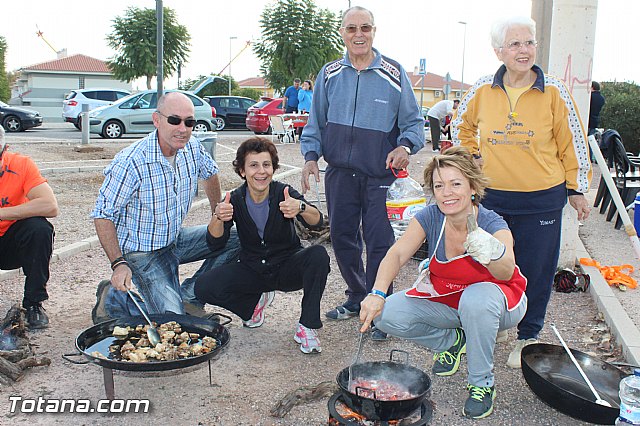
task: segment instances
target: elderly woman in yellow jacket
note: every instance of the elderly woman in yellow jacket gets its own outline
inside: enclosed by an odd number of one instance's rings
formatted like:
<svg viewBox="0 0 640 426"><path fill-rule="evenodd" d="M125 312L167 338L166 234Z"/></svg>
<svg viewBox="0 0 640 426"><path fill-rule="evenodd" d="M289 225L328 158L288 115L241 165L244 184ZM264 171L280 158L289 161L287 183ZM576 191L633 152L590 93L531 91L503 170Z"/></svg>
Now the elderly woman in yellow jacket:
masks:
<svg viewBox="0 0 640 426"><path fill-rule="evenodd" d="M492 45L497 56L503 63L496 73L479 79L463 98L453 123L453 142L467 147L483 165L483 172L491 180L482 204L504 217L515 239L515 258L528 282L526 293L528 300L527 313L518 326L518 338L506 364L510 367L520 368L521 351L524 346L536 342L543 325L559 255L562 211L567 201L577 210L579 220L587 219L590 210L584 195L589 189L591 170L585 131L573 99L565 85L557 78L546 74L535 64L537 43L535 22L527 17L515 17L495 23L491 31Z"/></svg>

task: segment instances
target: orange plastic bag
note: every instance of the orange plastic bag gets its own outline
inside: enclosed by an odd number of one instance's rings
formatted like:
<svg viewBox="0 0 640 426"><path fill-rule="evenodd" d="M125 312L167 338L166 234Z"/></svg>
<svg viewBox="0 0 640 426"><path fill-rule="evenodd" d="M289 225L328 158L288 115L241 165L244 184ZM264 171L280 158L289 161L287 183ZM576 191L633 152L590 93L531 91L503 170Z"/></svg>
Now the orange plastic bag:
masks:
<svg viewBox="0 0 640 426"><path fill-rule="evenodd" d="M634 270L633 266L626 264L618 266L602 266L595 260L588 258L580 258L579 260L582 265L591 266L598 268L600 272L610 286L615 285L617 286L622 285L632 289L637 287L637 282L630 275ZM624 269L627 273L622 272Z"/></svg>

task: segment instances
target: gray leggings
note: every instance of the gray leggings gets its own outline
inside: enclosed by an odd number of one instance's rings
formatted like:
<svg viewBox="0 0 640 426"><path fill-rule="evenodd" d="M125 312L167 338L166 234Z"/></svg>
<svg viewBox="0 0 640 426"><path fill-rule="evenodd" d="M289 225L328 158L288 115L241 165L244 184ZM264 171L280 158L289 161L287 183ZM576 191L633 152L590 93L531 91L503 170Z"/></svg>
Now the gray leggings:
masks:
<svg viewBox="0 0 640 426"><path fill-rule="evenodd" d="M494 386L493 355L497 331L512 328L518 324L526 312L526 297L513 311L508 311L504 295L494 283L482 282L471 285L464 290L457 310L444 304L423 299L406 297L405 292L395 293L387 298L383 312L375 321L376 327L391 335L409 340L438 352L445 351L453 345L456 339L455 328L463 327L466 335L467 353L468 383L477 386Z"/></svg>

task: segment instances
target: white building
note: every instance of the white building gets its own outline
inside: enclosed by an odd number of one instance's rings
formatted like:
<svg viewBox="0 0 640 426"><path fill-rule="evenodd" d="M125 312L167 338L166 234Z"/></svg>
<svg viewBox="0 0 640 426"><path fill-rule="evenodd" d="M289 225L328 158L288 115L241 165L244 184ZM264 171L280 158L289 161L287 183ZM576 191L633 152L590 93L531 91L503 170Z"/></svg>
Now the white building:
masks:
<svg viewBox="0 0 640 426"><path fill-rule="evenodd" d="M12 90L12 97L9 104L28 106L40 112L46 122L62 122L62 102L65 96L70 90L88 88L100 88L123 89L131 91L132 87L131 83L116 80L104 61L80 54L59 58L58 59L22 68L19 70L20 74Z"/></svg>

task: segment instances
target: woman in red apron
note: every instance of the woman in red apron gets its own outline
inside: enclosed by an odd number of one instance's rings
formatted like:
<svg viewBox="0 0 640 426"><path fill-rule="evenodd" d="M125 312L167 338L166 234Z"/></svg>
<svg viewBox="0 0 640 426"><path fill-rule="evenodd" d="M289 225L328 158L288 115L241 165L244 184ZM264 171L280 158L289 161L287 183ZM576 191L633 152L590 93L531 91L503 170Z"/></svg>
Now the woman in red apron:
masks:
<svg viewBox="0 0 640 426"><path fill-rule="evenodd" d="M485 209L480 203L487 181L466 148L452 147L445 154L435 156L424 172L425 186L431 188L437 204L427 206L412 219L405 233L388 252L380 266L372 292L361 303L360 319L363 323L362 332L366 331L374 318L377 328L391 335L411 340L436 352L432 373L441 376L448 376L457 372L463 354L467 354L468 383L467 388L469 395L463 408L463 415L472 418L483 418L491 414L496 393L493 370L493 354L497 332L516 326L526 312L526 280L515 263L512 235L503 219L492 211ZM425 238L429 243L429 257L420 265L420 275L411 289L386 297L386 292L401 268L422 245Z"/></svg>

